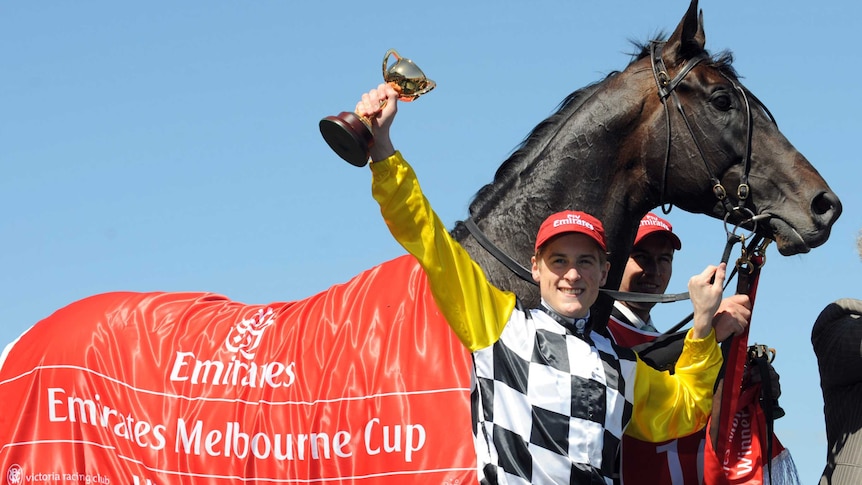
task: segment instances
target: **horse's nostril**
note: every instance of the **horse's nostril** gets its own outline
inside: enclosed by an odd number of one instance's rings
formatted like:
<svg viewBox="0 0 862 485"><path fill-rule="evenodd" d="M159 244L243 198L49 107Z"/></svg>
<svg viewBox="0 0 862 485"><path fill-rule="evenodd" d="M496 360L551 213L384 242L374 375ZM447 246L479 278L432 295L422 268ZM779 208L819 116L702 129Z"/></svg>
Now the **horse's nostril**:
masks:
<svg viewBox="0 0 862 485"><path fill-rule="evenodd" d="M818 216L830 216L831 220L832 221L836 220L841 213L842 209L842 204L836 195L831 192L823 192L815 197L812 202L812 212Z"/></svg>

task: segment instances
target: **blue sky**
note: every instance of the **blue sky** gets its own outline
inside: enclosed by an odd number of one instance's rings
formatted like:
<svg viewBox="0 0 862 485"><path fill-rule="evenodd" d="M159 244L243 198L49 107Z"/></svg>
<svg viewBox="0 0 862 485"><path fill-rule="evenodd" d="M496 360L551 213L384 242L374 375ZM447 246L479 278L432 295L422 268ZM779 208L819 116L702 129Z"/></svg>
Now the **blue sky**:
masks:
<svg viewBox="0 0 862 485"><path fill-rule="evenodd" d="M301 299L404 252L387 233L369 191L370 174L340 161L320 139L318 119L353 107L360 94L381 82L381 59L389 47L416 61L439 87L416 103L402 105L392 137L417 170L428 197L447 224L465 218L468 201L531 129L549 114L568 93L627 65L631 39L642 41L675 27L689 4L684 0L643 2L503 1L456 2L446 0L423 3L323 1L193 2L5 2L0 8L0 205L4 214L0 223L0 341L4 344L63 305L90 294L115 290L205 290L250 303ZM776 422L776 432L795 457L804 484L817 481L826 455L821 392L809 333L823 306L841 297L862 297L858 284L862 266L854 244L862 223L857 142L862 98L858 83L858 2L768 2L704 0L702 4L709 50L732 49L744 83L770 108L785 135L815 165L844 203L844 212L827 244L804 255L782 258L772 246L762 275L750 340L777 348L786 417ZM687 278L720 258L725 238L722 222L674 210L669 217L684 242L669 292L684 291ZM658 315L670 325L688 313L688 302L663 306Z"/></svg>

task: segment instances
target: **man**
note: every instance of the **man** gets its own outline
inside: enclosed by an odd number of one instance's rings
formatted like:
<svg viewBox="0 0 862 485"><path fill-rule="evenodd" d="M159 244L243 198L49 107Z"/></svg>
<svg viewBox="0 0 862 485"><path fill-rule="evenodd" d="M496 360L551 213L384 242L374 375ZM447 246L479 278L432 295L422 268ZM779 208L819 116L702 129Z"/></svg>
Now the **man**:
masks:
<svg viewBox="0 0 862 485"><path fill-rule="evenodd" d="M650 368L632 352L589 330L590 309L608 275L607 248L601 223L587 213L568 211L551 215L538 231L531 273L539 285L542 298L541 309L521 310L514 294L496 288L488 282L482 270L450 236L421 191L412 169L390 143L389 130L397 109L398 92L389 84L383 84L364 95L354 111L370 120L375 142L371 150L372 191L392 235L418 260L426 272L435 301L456 335L473 354L474 392L474 429L478 474L483 483L612 483L618 445L623 433L645 440L658 441L689 434L703 426L711 408L712 388L721 360L710 321L720 302L726 265L710 266L688 282L694 310L694 322L673 375Z"/></svg>
<svg viewBox="0 0 862 485"><path fill-rule="evenodd" d="M704 428L690 435L654 444L625 435L622 443L621 466L622 483L626 485L669 485L679 483L702 483L703 457L706 435ZM621 282L620 291L662 295L668 287L672 274L674 253L683 247L669 222L653 213L648 213L641 221ZM649 313L656 303L648 302L630 302L617 300L607 327L615 343L638 351L639 356L655 368L671 369L679 356L685 331L663 336L656 328ZM748 295L734 295L723 300L713 320L717 340L722 341L734 334L741 333L750 322L752 305Z"/></svg>
<svg viewBox="0 0 862 485"><path fill-rule="evenodd" d="M632 250L629 256L619 288L620 292L629 292L660 295L665 293L672 275L674 254L683 247L670 222L652 213L648 213L640 222ZM685 331L663 336L656 328L650 314L656 303L616 300L608 326L615 343L638 351L641 358L654 367L660 369L670 369L678 357ZM713 319L717 342L722 342L733 335L740 334L750 322L752 305L748 295L736 294L724 299Z"/></svg>
<svg viewBox="0 0 862 485"><path fill-rule="evenodd" d="M819 482L820 485L853 485L862 483L862 419L859 412L859 404L862 399L862 327L862 299L842 298L827 305L817 317L812 329L811 340L818 364L824 407L824 413L827 443L827 462ZM857 254L862 258L862 230L857 239Z"/></svg>

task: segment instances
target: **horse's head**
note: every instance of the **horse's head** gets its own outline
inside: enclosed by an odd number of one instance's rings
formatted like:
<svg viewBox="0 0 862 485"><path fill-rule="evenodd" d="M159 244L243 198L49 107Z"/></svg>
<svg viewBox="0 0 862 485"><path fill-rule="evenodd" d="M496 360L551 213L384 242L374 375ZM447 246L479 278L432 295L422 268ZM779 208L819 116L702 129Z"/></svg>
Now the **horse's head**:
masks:
<svg viewBox="0 0 862 485"><path fill-rule="evenodd" d="M751 217L758 215L757 233L776 241L780 254L787 255L807 252L825 242L842 209L838 198L804 156L795 149L779 130L768 110L740 81L730 63L729 53L712 59L706 52L702 13L698 15L697 0L693 0L681 22L666 42L652 42L627 70L649 70L653 75L658 96L649 96L646 101L653 113L661 113L652 124L646 123L640 128L654 130L643 136L661 137L666 141L664 154L655 154L642 160L653 165L646 171L659 176L652 183L660 188L658 205L674 204L689 212L702 213L752 228Z"/></svg>
<svg viewBox="0 0 862 485"><path fill-rule="evenodd" d="M760 235L776 241L780 252L785 255L803 253L825 242L842 206L821 176L779 131L766 107L743 85L731 66L729 53L711 57L704 48L705 35L695 0L668 40L651 42L625 69L569 95L556 112L536 126L522 144L498 170L492 183L479 190L469 209L475 228L460 223L453 232L498 286L515 291L529 305L539 301L535 287L517 277L511 268L529 263L538 226L548 214L565 209L579 209L597 216L604 222L611 255L611 268L606 287L617 288L641 217L656 206L676 205L687 211L707 214L735 225L756 229ZM503 263L507 254L515 258L516 264Z"/></svg>

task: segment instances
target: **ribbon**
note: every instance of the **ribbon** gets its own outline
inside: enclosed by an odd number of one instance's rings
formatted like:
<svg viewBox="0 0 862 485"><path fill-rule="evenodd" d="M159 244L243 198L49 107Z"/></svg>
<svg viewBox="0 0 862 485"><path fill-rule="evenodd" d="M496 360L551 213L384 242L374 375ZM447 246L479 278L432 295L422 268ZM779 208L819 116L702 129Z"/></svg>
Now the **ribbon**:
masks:
<svg viewBox="0 0 862 485"><path fill-rule="evenodd" d="M740 439L740 412L747 412L740 408L740 399L742 380L748 355L749 324L740 335L736 335L721 345L724 358L723 374L717 381L714 400L719 401L721 405L714 407L709 426L707 449L705 456L705 469L704 484L711 485L748 482L729 481L728 472L740 465L741 460L751 459L733 452L734 440ZM739 271L737 285L737 294L748 294L753 309L761 268L764 262L764 256L755 254L751 258L750 271ZM756 432L756 428L749 427L745 434ZM759 385L757 391L759 397Z"/></svg>

